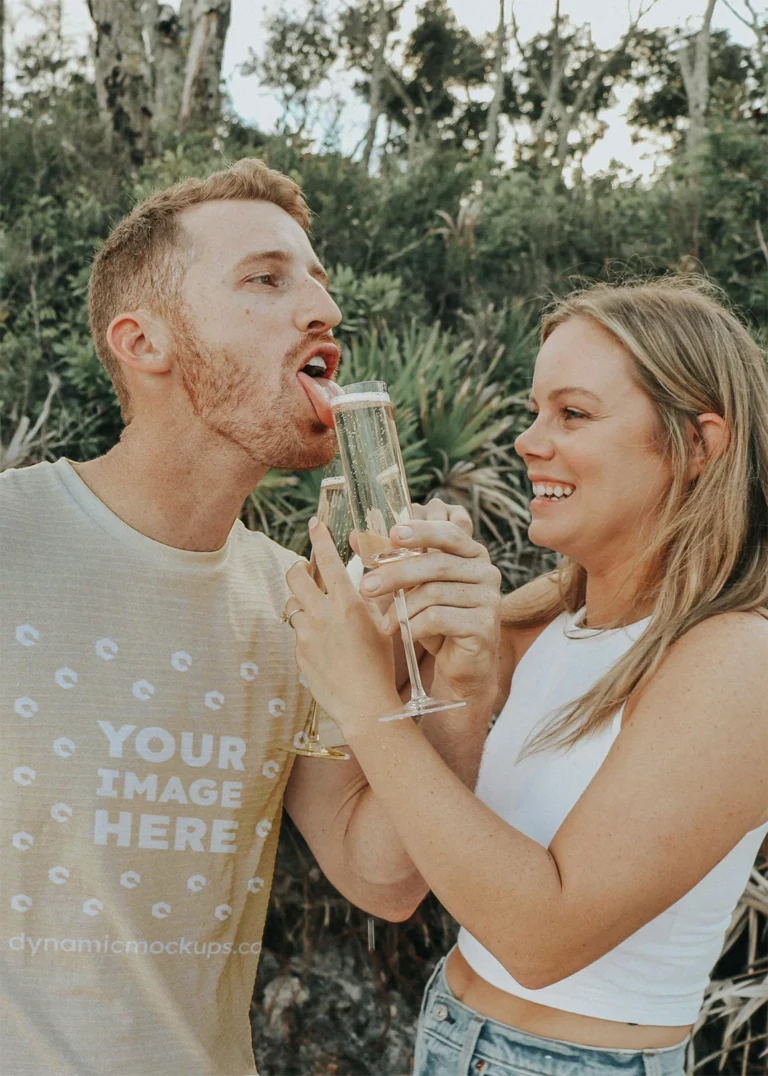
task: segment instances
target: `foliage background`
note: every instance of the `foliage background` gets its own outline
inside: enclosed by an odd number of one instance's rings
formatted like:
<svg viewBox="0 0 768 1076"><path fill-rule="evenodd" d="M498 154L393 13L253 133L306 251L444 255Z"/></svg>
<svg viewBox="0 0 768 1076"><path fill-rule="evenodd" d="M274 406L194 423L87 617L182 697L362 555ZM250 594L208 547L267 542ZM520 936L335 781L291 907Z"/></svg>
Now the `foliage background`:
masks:
<svg viewBox="0 0 768 1076"><path fill-rule="evenodd" d="M706 39L709 62L704 128L693 138L696 89L686 81L681 56L703 42L701 31L655 31L618 43L611 56L595 48L588 29L554 18L551 34L512 46L516 25L482 42L462 30L442 0L427 0L411 37L397 37L398 6L384 0L354 3L334 24L316 0L276 17L254 75L283 96L284 114L277 132L245 126L213 88L182 124L176 113L139 137L105 109L97 64L72 52L61 33L61 3L43 0L36 5L36 34L9 58L15 78L0 100L0 468L58 457L88 458L106 450L120 435L119 413L88 334L85 298L92 252L136 199L183 176L201 175L245 154L261 157L300 182L314 211L313 241L344 314L342 381L382 376L392 389L412 492L417 500L437 495L466 504L511 588L548 566L549 556L526 541L527 489L511 441L524 424L539 314L551 298L584 281L695 272L714 279L762 342L768 333L768 185L767 13L743 6L746 21L754 13L754 48L737 45L721 32ZM376 948L367 950L368 920L327 884L296 829L286 819L252 1015L259 1070L273 1075L324 1072L394 1076L408 1071L421 990L434 961L452 945L457 927L431 897L407 924L376 924ZM768 1028L768 882L763 861L738 909L689 1056L690 1071L762 1072ZM668 134L673 151L650 182L616 168L590 178L580 169L582 155L601 134L601 110L621 83L633 86L632 124ZM243 508L247 523L302 551L321 476L271 472ZM317 133L318 93L334 56L358 75L357 93L370 105L372 137L351 156ZM493 122L519 130L515 160L498 159ZM158 116L156 80L147 84L155 96L143 111ZM188 50L182 27L174 41Z"/></svg>

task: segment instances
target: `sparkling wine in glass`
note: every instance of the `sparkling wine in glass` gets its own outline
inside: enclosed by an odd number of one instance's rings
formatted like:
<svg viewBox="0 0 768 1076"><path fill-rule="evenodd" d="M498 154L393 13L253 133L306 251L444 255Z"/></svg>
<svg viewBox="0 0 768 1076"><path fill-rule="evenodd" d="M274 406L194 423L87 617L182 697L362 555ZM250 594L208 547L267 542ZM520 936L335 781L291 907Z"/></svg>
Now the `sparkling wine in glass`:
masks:
<svg viewBox="0 0 768 1076"><path fill-rule="evenodd" d="M322 479L317 514L318 519L327 526L342 560L346 565L354 555L348 540L353 523L346 491L346 484L344 476L331 476ZM335 748L324 745L320 739L317 727L317 702L313 699L304 728L296 735L293 745L286 749L292 753L309 757L337 760L349 760L349 754ZM310 573L320 588L325 592L325 586L320 575L313 551L310 560Z"/></svg>
<svg viewBox="0 0 768 1076"><path fill-rule="evenodd" d="M422 555L426 550L397 547L391 542L390 531L393 526L410 521L413 516L405 472L390 399L385 382L371 381L347 385L331 401L342 465L361 558L365 567L371 569L390 561ZM394 604L399 622L411 685L411 699L399 711L380 720L419 719L425 714L464 706L465 702L440 700L427 695L423 687L409 623L404 590L399 590L394 597Z"/></svg>

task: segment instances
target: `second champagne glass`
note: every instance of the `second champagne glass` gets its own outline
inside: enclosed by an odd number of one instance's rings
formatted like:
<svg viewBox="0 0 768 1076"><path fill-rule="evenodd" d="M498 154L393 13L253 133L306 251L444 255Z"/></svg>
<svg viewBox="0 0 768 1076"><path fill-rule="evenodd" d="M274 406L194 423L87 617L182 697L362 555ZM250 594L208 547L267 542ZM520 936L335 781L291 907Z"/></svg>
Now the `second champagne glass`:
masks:
<svg viewBox="0 0 768 1076"><path fill-rule="evenodd" d="M352 522L346 490L346 482L344 476L331 476L322 479L317 511L317 518L327 526L342 560L346 564L353 556L348 539L352 526ZM313 698L304 728L295 736L293 745L286 749L292 753L309 757L344 761L350 758L349 754L338 749L324 745L319 736L317 722L317 703ZM322 590L326 589L318 570L313 551L310 560L310 573Z"/></svg>
<svg viewBox="0 0 768 1076"><path fill-rule="evenodd" d="M391 402L385 382L373 381L346 385L331 401L340 453L362 561L367 569L389 561L421 555L427 550L396 548L390 538L390 529L398 523L406 523L413 518L407 482ZM423 687L409 623L404 590L395 593L394 604L400 626L411 685L411 699L397 712L379 720L419 719L425 714L464 706L466 702L440 700L427 695Z"/></svg>

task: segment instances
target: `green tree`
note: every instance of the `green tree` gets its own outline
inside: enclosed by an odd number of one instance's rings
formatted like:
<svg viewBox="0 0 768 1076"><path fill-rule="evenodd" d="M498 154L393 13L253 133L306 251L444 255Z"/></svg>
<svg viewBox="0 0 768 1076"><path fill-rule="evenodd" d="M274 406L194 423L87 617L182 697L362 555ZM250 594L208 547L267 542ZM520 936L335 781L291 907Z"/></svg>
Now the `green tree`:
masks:
<svg viewBox="0 0 768 1076"><path fill-rule="evenodd" d="M267 34L263 55L260 60L251 49L249 59L242 69L244 74L257 74L262 85L275 90L282 107L280 130L301 137L311 122L313 97L327 77L335 58L335 51L323 0L311 0L303 14L284 9L269 19L266 26Z"/></svg>
<svg viewBox="0 0 768 1076"><path fill-rule="evenodd" d="M629 123L638 131L656 131L672 137L675 149L679 151L684 144L688 113L688 103L682 69L678 57L680 51L691 48L692 36L675 29L647 31L637 40L634 50L635 61L634 78L636 93L628 114ZM714 31L710 37L709 88L708 108L715 124L727 119L733 122L768 125L768 106L763 100L761 63L755 50L733 41L727 31Z"/></svg>
<svg viewBox="0 0 768 1076"><path fill-rule="evenodd" d="M473 100L473 91L485 84L491 60L483 45L458 23L446 0L429 0L417 11L417 22L406 45L403 72L390 74L393 93L388 106L388 113L397 124L407 132L407 144L412 149L418 143L443 144L475 151L479 148L481 134L485 128L486 107Z"/></svg>
<svg viewBox="0 0 768 1076"><path fill-rule="evenodd" d="M536 36L526 44L521 41L513 4L511 26L520 59L519 72L523 85L518 94L514 118L527 121L531 128L530 142L522 154L539 167L545 160L552 161L561 174L568 159L579 159L605 133L598 114L612 102L615 87L628 78L631 68L630 46L639 32L639 23L656 1L650 0L639 7L622 38L609 50L599 50L593 39L590 25L572 26L568 18L560 13L560 0L556 0L550 31Z"/></svg>
<svg viewBox="0 0 768 1076"><path fill-rule="evenodd" d="M369 117L362 154L362 162L367 171L370 167L380 119L384 111L388 90L391 89L389 48L392 35L398 28L399 15L404 5L404 0L389 4L384 0L366 0L361 4L347 7L341 14L338 29L338 41L345 53L348 63L362 74L364 78L356 83L356 91L369 103Z"/></svg>

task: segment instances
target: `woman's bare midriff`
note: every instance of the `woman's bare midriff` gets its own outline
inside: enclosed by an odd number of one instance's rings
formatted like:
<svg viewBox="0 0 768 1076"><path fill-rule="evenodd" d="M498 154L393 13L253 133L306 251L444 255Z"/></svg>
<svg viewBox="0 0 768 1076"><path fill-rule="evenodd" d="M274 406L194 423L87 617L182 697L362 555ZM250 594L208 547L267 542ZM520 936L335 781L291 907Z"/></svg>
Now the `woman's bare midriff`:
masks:
<svg viewBox="0 0 768 1076"><path fill-rule="evenodd" d="M452 992L461 1003L487 1017L534 1035L590 1046L612 1049L644 1050L675 1046L685 1039L691 1026L663 1026L635 1025L578 1015L538 1004L509 994L495 987L474 972L457 947L451 952L445 967L446 980Z"/></svg>

